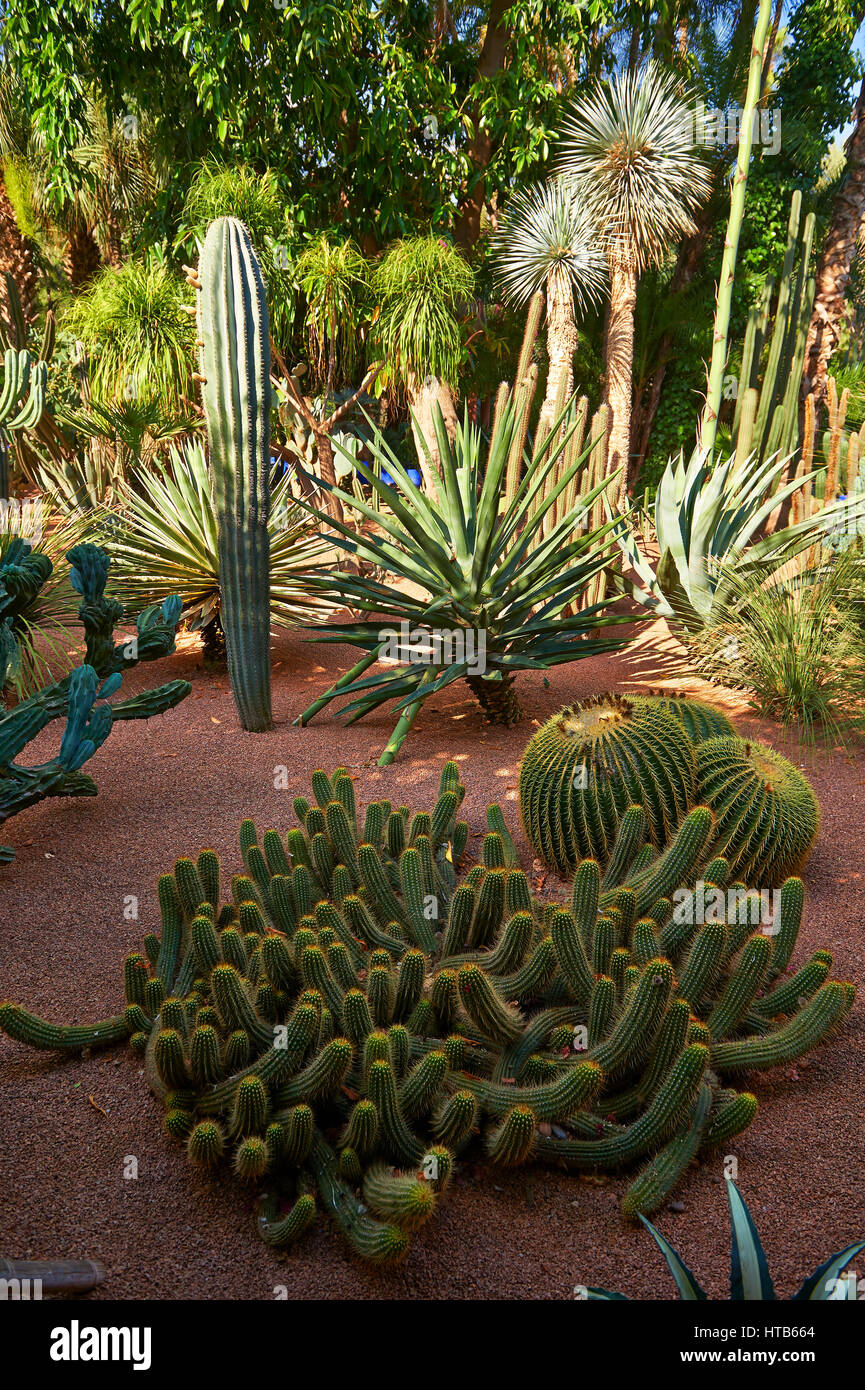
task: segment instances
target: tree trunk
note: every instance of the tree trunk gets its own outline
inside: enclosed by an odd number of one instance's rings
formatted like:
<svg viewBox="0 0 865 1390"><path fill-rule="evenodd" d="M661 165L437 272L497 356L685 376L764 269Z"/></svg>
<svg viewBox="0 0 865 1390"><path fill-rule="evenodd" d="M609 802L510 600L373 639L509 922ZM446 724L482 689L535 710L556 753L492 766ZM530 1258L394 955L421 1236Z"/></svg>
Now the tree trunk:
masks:
<svg viewBox="0 0 865 1390"><path fill-rule="evenodd" d="M440 407L448 439L453 441L459 427L452 393L448 385L432 375L420 380L412 376L408 383L409 404L412 417L412 429L418 460L418 466L422 476L426 492L434 501L438 501L438 482L441 476L441 461L435 426L436 406ZM427 450L431 458L432 470L427 455Z"/></svg>
<svg viewBox="0 0 865 1390"><path fill-rule="evenodd" d="M632 405L632 385L635 305L636 301L637 273L634 264L623 255L612 258L610 267L611 281L609 327L606 364L606 400L610 413L610 426L607 473L611 473L623 466L623 471L619 486L620 496L627 485L630 448L630 420Z"/></svg>
<svg viewBox="0 0 865 1390"><path fill-rule="evenodd" d="M461 202L454 230L454 237L457 244L468 250L475 245L480 234L481 217L485 201L485 172L493 152L493 143L488 131L481 123L480 103L476 102L470 112L475 132L468 146L469 157L475 171L469 191ZM503 21L514 0L491 0L483 42L476 73L476 83L484 84L505 66L508 34Z"/></svg>
<svg viewBox="0 0 865 1390"><path fill-rule="evenodd" d="M846 178L835 199L831 220L824 242L817 270L815 299L806 347L804 393L813 392L817 405L825 394L828 363L839 342L846 308L846 292L854 256L865 225L865 79L863 79L854 113L854 128L846 144L847 162Z"/></svg>
<svg viewBox="0 0 865 1390"><path fill-rule="evenodd" d="M566 402L573 392L573 368L574 356L578 343L578 334L574 317L572 289L566 273L561 266L555 266L547 281L547 341L549 364L545 396L538 422L537 435L540 440L548 433L556 417L558 403L563 393Z"/></svg>
<svg viewBox="0 0 865 1390"><path fill-rule="evenodd" d="M505 674L501 680L491 680L478 676L467 676L466 680L489 722L510 727L523 719L523 711L514 688L514 676Z"/></svg>
<svg viewBox="0 0 865 1390"><path fill-rule="evenodd" d="M89 227L81 220L74 223L67 234L68 245L63 260L65 273L72 288L77 288L90 280L99 268L100 262L99 250Z"/></svg>
<svg viewBox="0 0 865 1390"><path fill-rule="evenodd" d="M33 310L33 297L36 280L36 275L30 243L20 230L0 173L0 283L5 272L10 272L17 288L24 317L27 322L31 321ZM0 312L5 312L5 290L0 295Z"/></svg>

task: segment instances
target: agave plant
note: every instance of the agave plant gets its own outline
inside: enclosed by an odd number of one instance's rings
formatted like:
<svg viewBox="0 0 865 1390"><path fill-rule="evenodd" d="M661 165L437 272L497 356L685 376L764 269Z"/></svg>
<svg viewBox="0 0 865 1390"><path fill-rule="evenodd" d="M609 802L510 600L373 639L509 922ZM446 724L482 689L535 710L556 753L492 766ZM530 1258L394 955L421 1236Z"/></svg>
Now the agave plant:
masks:
<svg viewBox="0 0 865 1390"><path fill-rule="evenodd" d="M72 410L64 406L57 411L57 417L64 427L74 431L77 443L74 449L60 440L35 450L29 473L33 482L63 515L74 516L112 504L121 496L134 471L151 467L170 441L177 441L202 429L201 417L193 414L166 416L161 407L152 403L130 400L113 402L90 401L82 410Z"/></svg>
<svg viewBox="0 0 865 1390"><path fill-rule="evenodd" d="M183 618L192 629L202 631L206 650L213 651L221 647L219 622L220 592L216 513L204 450L198 441L188 441L182 448L170 447L169 466L163 474L143 469L136 474L118 509L105 509L100 520L105 543L115 567L115 593L133 613L175 594L183 600ZM305 571L319 563L326 553L326 545L315 537L313 525L291 496L291 474L285 473L272 489L270 515L271 615L273 626L290 627L320 619L328 605L312 591Z"/></svg>
<svg viewBox="0 0 865 1390"><path fill-rule="evenodd" d="M578 497L544 536L544 521L586 462L587 449L550 481L576 425L558 433L569 411L562 412L512 497L505 494L505 476L512 442L524 428L519 409L510 401L501 407L485 461L481 433L465 418L451 443L440 410L436 416L437 442L442 464L441 495L437 501L423 495L377 430L368 446L380 468L367 474L370 486L389 510L377 511L361 498L335 487L342 505L379 529L369 535L332 521L335 542L344 552L393 576L399 586L348 571L308 581L324 592L335 589L366 614L366 620L318 629L318 640L361 646L366 656L296 720L301 726L338 696L353 697L343 711L354 722L390 700L401 717L378 763L391 763L425 700L457 680L465 679L491 722L511 724L522 716L513 681L518 670L542 669L619 648L624 640L597 634L606 624L625 621L608 613L606 600L586 607L572 617L562 614L609 563L611 521L592 530L589 521L592 505L609 480ZM399 663L384 671L365 674L383 655ZM378 473L390 474L400 490L388 485ZM306 502L302 504L323 521L329 519Z"/></svg>
<svg viewBox="0 0 865 1390"><path fill-rule="evenodd" d="M539 427L548 429L556 411L561 392L566 399L573 392L573 357L578 341L574 306L581 312L601 299L607 280L606 260L596 228L571 180L556 178L518 193L509 201L494 240L493 261L495 276L506 298L516 305L526 305L539 290L545 291L547 307L547 334L549 362L545 400L542 406Z"/></svg>
<svg viewBox="0 0 865 1390"><path fill-rule="evenodd" d="M734 1181L727 1177L726 1182L730 1209L731 1237L730 1299L742 1301L770 1301L776 1299L767 1261L754 1221ZM845 1301L857 1298L855 1282L839 1278L847 1264L865 1248L865 1240L850 1245L830 1257L809 1275L791 1301ZM706 1301L708 1296L676 1250L646 1218L640 1215L640 1219L660 1249L683 1301ZM626 1295L590 1287L585 1293L589 1301L628 1300Z"/></svg>
<svg viewBox="0 0 865 1390"><path fill-rule="evenodd" d="M756 466L753 457L737 459L734 454L712 466L706 455L695 452L686 468L681 454L667 465L656 494L654 518L660 560L654 568L642 552L634 535L623 527L616 536L639 581L632 591L641 602L693 632L716 621L730 599L731 575L766 581L802 550L832 534L835 527L849 525L852 514L865 516L865 496L851 504L846 498L824 508L819 514L755 540L770 515L814 475L801 476L776 489L788 461L775 455Z"/></svg>

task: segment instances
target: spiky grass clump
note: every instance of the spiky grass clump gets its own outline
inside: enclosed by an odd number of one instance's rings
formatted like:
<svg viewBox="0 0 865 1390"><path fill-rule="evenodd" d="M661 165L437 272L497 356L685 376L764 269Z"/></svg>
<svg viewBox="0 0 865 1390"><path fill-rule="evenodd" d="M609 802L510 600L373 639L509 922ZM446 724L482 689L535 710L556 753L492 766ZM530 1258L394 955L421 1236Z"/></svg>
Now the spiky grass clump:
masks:
<svg viewBox="0 0 865 1390"><path fill-rule="evenodd" d="M802 867L816 839L819 822L819 805L812 789L800 772L782 755L759 744L735 738L714 738L698 746L697 763L700 797L714 812L718 825L716 850L729 858L732 872L749 884L772 888Z"/></svg>
<svg viewBox="0 0 865 1390"><path fill-rule="evenodd" d="M519 783L520 808L524 829L537 854L564 874L572 871L583 856L607 861L625 810L634 803L645 807L649 840L658 848L667 843L696 795L694 750L679 718L664 708L664 703L644 698L605 694L585 700L556 714L532 737L523 755Z"/></svg>
<svg viewBox="0 0 865 1390"><path fill-rule="evenodd" d="M299 825L284 837L244 821L240 833L244 872L234 875L223 900L219 861L211 850L178 862L158 883L163 930L124 963L125 1012L89 1027L48 1024L13 1003L0 1004L0 1029L38 1048L68 1050L129 1039L166 1111L165 1129L203 1169L228 1162L242 1185L260 1189L258 1229L265 1242L282 1247L297 1241L315 1218L314 1192L359 1256L383 1264L401 1259L445 1192L456 1160L480 1134L489 1161L510 1166L536 1158L582 1170L639 1168L622 1208L629 1217L658 1209L696 1154L727 1143L753 1119L757 1102L720 1079L794 1060L836 1029L853 1002L853 986L827 979L832 957L820 951L788 977L805 898L800 880L785 882L772 937L756 929L761 898L729 884L727 862L707 859L716 829L708 807L693 808L661 855L645 844L642 809L627 807L603 880L595 859L579 863L569 906L534 901L498 806L490 807L480 862L456 885L469 827L455 818L465 792L453 762L443 769L438 799L429 814L377 801L359 819L349 775L313 773L313 801L295 799ZM706 912L706 885L721 896Z"/></svg>

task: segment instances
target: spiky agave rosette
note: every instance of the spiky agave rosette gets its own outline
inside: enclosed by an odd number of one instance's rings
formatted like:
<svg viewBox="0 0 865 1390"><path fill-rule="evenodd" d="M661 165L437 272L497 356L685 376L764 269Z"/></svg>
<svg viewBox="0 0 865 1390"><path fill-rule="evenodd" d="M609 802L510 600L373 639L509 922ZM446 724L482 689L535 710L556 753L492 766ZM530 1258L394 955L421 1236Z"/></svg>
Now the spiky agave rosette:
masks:
<svg viewBox="0 0 865 1390"><path fill-rule="evenodd" d="M12 1002L0 1005L0 1028L35 1047L66 1050L129 1039L165 1109L165 1128L205 1168L229 1159L240 1181L259 1187L258 1231L271 1245L290 1245L310 1226L319 1200L363 1258L387 1262L403 1257L411 1234L430 1218L460 1156L479 1137L493 1165L541 1159L588 1171L639 1167L622 1205L628 1216L657 1210L695 1154L730 1141L756 1114L756 1099L725 1084L721 1078L793 1060L825 1038L850 1009L854 987L827 979L832 956L820 951L789 976L805 895L798 878L784 883L773 937L755 930L760 896L737 890L708 921L698 909L697 878L723 889L730 873L726 859L706 860L716 827L707 807L690 810L669 847L659 855L646 841L646 817L637 805L626 810L605 871L593 858L580 861L568 905L534 898L497 805L489 808L480 861L457 880L469 829L457 816L464 792L455 763L447 763L433 810L415 813L379 800L358 817L352 780L343 769L312 774L314 801L294 800L299 825L283 836L244 821L239 832L244 865L223 899L219 861L212 850L178 862L158 883L162 929L124 962L126 1011L93 1026L65 1028L39 1019Z"/></svg>

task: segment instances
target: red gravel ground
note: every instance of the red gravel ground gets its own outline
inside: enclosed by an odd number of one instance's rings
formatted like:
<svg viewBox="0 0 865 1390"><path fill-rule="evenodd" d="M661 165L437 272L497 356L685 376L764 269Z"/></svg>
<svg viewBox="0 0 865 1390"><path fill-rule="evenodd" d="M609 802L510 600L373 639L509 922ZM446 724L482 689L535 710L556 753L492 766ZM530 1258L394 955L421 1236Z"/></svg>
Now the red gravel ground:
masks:
<svg viewBox="0 0 865 1390"><path fill-rule="evenodd" d="M622 1223L617 1205L628 1178L582 1179L538 1166L506 1173L467 1158L432 1224L414 1240L407 1262L394 1272L373 1271L353 1258L324 1216L295 1252L279 1257L260 1244L253 1227L251 1203L228 1176L216 1181L199 1175L168 1140L137 1061L124 1049L61 1060L0 1038L4 1119L0 1129L0 1254L20 1258L98 1257L108 1269L108 1282L92 1297L218 1299L318 1298L569 1299L580 1284L607 1286L639 1299L669 1299L674 1287L649 1236ZM666 685L700 690L699 682L682 679L677 653L662 624L653 624L627 652L605 659L520 678L527 722L511 730L485 727L464 685L452 687L425 709L395 765L382 771L374 764L393 722L382 714L347 730L327 712L305 731L291 726L293 717L355 659L347 649L310 646L294 635L274 647L274 732L249 736L238 727L226 678L204 673L192 649L126 679L128 691L178 676L193 680L193 694L175 712L146 724L121 724L88 766L100 788L96 799L44 802L0 828L0 840L15 846L15 863L0 870L0 992L55 1021L87 1021L117 1012L123 1002L119 963L158 922L154 882L176 857L212 845L232 868L238 864L237 823L245 815L284 831L293 823L292 792L274 790L275 768L287 765L293 790L306 793L313 769L345 764L357 777L358 798L431 805L442 761L456 756L469 789L464 811L479 836L488 800L501 800L515 832L517 762L534 725L571 700L611 688L623 691ZM761 1108L750 1130L728 1147L738 1160L738 1180L764 1239L779 1296L788 1297L818 1262L865 1232L862 1177L865 1044L862 1004L858 1002L840 1037L795 1066L750 1078ZM835 955L834 975L863 983L863 763L837 750L802 751L776 726L750 718L742 699L715 694L739 725L805 765L823 806L821 836L805 872L808 898L798 957L824 945ZM729 1247L721 1155L693 1168L674 1196L684 1211L664 1211L655 1219L716 1299L726 1297ZM141 905L137 922L124 915L133 894ZM123 1177L129 1155L137 1159L138 1178Z"/></svg>

